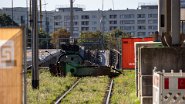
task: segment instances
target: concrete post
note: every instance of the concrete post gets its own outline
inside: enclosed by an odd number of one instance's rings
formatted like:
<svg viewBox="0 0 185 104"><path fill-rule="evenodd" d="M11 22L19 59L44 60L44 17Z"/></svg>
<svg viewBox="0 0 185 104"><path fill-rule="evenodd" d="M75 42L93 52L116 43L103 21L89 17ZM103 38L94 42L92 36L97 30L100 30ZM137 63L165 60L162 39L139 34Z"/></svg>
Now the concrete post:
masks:
<svg viewBox="0 0 185 104"><path fill-rule="evenodd" d="M179 44L180 40L180 0L171 0L171 6L172 4L171 9L171 24L172 22L171 29L172 43L174 45L175 45Z"/></svg>
<svg viewBox="0 0 185 104"><path fill-rule="evenodd" d="M164 4L165 12L165 32L167 32L169 34L171 31L171 1L176 1L174 0L165 0L165 6Z"/></svg>

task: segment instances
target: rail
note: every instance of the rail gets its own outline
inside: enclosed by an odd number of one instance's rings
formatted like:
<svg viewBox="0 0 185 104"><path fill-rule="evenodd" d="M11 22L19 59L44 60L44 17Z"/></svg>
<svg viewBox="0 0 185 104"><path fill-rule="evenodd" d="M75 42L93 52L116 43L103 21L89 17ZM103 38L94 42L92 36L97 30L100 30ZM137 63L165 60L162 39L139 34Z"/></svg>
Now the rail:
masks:
<svg viewBox="0 0 185 104"><path fill-rule="evenodd" d="M67 91L61 96L58 98L54 104L59 104L66 95L72 91L74 87L78 84L81 79L80 77Z"/></svg>

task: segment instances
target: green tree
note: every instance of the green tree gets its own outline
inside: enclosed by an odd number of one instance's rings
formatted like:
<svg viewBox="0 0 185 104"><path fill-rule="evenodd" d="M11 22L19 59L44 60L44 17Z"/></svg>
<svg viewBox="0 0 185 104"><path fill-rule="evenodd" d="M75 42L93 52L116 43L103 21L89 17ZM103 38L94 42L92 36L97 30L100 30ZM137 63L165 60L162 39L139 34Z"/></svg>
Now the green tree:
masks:
<svg viewBox="0 0 185 104"><path fill-rule="evenodd" d="M103 36L100 31L96 31L98 32L82 32L80 35L80 40L78 42L79 45L82 45L86 47L86 49L100 49L105 48L104 45Z"/></svg>
<svg viewBox="0 0 185 104"><path fill-rule="evenodd" d="M11 19L8 15L4 14L0 14L0 26L3 27L16 26L20 26L18 24Z"/></svg>
<svg viewBox="0 0 185 104"><path fill-rule="evenodd" d="M39 35L39 48L42 49L52 48L50 41L51 41L51 36L45 32L44 31L40 31L38 37Z"/></svg>
<svg viewBox="0 0 185 104"><path fill-rule="evenodd" d="M120 48L121 44L121 39L124 38L128 38L132 36L129 34L127 34L122 31L118 29L116 29L106 34L105 38L107 38L105 40L107 44L107 46L109 49L113 49L113 48L118 50L122 48Z"/></svg>
<svg viewBox="0 0 185 104"><path fill-rule="evenodd" d="M51 42L54 46L56 48L60 48L60 45L59 44L63 43L68 44L69 43L70 33L71 32L69 32L65 29L61 29L63 28L59 29L53 33L52 32L52 37Z"/></svg>

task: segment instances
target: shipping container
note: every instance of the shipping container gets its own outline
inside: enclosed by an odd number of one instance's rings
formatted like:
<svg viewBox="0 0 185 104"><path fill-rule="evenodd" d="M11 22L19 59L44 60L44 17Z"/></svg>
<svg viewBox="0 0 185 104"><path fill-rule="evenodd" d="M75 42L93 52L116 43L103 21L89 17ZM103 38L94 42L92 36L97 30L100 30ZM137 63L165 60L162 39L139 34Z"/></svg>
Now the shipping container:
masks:
<svg viewBox="0 0 185 104"><path fill-rule="evenodd" d="M122 69L134 69L135 68L134 53L134 43L137 42L142 42L142 38L123 38L122 41Z"/></svg>
<svg viewBox="0 0 185 104"><path fill-rule="evenodd" d="M135 62L134 47L134 43L137 42L143 42L152 41L155 39L152 37L147 37L145 38L122 38L122 69L126 70L127 69L134 69L135 67Z"/></svg>

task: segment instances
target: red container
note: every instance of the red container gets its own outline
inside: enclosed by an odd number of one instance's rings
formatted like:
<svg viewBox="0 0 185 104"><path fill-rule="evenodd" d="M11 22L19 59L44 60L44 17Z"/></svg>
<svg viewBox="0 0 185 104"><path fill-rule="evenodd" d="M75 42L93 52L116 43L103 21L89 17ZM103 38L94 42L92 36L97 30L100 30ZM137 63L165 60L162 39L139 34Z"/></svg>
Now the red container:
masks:
<svg viewBox="0 0 185 104"><path fill-rule="evenodd" d="M142 42L142 38L123 38L122 41L122 69L134 69L135 68L134 55L134 42Z"/></svg>
<svg viewBox="0 0 185 104"><path fill-rule="evenodd" d="M135 62L134 58L135 60L134 47L134 43L137 42L143 42L152 41L155 39L151 37L146 37L144 38L122 38L122 69L134 69L135 67Z"/></svg>

